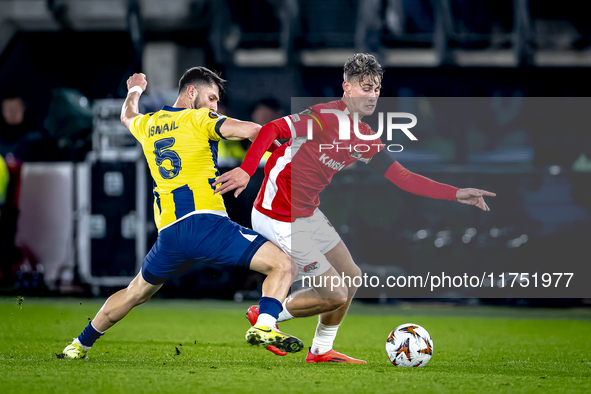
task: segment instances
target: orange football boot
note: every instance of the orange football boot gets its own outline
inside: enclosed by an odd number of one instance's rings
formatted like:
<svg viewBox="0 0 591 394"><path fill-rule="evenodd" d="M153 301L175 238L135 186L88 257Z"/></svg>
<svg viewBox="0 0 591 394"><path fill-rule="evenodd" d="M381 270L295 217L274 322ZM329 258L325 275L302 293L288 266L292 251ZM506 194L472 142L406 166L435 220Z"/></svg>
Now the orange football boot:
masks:
<svg viewBox="0 0 591 394"><path fill-rule="evenodd" d="M247 310L246 317L249 321L251 325L255 325L258 319L259 313L259 306L257 305L253 305ZM266 349L275 354L279 356L284 356L288 354L288 352L283 351L276 347L271 345L267 346L266 345ZM278 325L275 326L278 328Z"/></svg>
<svg viewBox="0 0 591 394"><path fill-rule="evenodd" d="M320 363L324 362L333 363L366 363L366 361L361 360L352 358L338 352L334 350L331 350L326 353L319 355L315 355L311 353L311 349L310 347L306 359L306 363Z"/></svg>

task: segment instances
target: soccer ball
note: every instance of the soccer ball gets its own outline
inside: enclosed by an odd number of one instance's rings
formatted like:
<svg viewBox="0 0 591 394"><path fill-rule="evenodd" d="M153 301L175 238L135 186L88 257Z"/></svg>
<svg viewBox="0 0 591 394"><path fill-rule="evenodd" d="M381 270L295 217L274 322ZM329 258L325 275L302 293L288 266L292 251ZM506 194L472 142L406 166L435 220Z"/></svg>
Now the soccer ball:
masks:
<svg viewBox="0 0 591 394"><path fill-rule="evenodd" d="M398 326L390 333L386 343L386 351L389 359L394 366L407 367L421 367L425 366L432 356L433 352L433 342L428 332L422 327L416 324L409 323Z"/></svg>

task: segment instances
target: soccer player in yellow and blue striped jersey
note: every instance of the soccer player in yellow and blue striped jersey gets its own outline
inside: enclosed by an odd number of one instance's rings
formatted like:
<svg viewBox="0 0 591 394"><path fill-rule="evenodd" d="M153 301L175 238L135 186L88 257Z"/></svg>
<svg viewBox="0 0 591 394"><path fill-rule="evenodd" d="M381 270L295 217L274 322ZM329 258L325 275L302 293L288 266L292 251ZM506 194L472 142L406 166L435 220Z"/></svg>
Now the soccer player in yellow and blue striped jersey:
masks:
<svg viewBox="0 0 591 394"><path fill-rule="evenodd" d="M156 242L144 260L141 271L126 289L121 290L109 298L95 317L75 340L63 350L67 358L84 358L92 345L109 328L128 314L132 308L145 302L171 277L185 270L197 262L249 268L267 275L263 285L263 296L260 301L260 312L257 324L249 329L246 335L247 342L253 345L275 346L286 352L299 352L303 347L301 340L276 329L276 321L289 288L298 271L292 268L291 261L283 252L262 236L233 222L228 218L222 198L212 185L220 175L217 164L217 147L220 140L254 139L260 128L258 124L231 119L217 113L217 103L224 88L224 80L205 67L195 67L186 71L179 82L179 95L173 107L165 106L159 111L143 115L138 110L139 96L148 87L144 74L135 74L127 80L128 94L122 109L121 120L141 144L154 181L154 212L159 234Z"/></svg>
<svg viewBox="0 0 591 394"><path fill-rule="evenodd" d="M200 213L209 213L226 216L223 199L217 194L213 194L214 189L211 185L220 174L217 167L218 142L223 138L220 129L228 118L204 107L193 110L165 106L156 113L135 117L128 126L132 133L142 144L145 156L155 183L154 192L154 211L156 224L159 230L166 228L189 215ZM241 122L246 127L254 127L246 122Z"/></svg>

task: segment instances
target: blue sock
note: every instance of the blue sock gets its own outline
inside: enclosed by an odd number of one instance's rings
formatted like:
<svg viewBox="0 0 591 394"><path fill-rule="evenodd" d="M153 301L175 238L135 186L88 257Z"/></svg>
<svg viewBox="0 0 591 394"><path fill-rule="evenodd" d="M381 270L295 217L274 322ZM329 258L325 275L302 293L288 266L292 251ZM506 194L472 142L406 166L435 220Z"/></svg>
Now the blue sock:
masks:
<svg viewBox="0 0 591 394"><path fill-rule="evenodd" d="M92 325L90 321L89 323L83 331L79 336L78 339L82 345L90 347L94 345L95 341L105 334L103 333L98 332Z"/></svg>
<svg viewBox="0 0 591 394"><path fill-rule="evenodd" d="M277 299L269 297L261 297L259 304L259 314L267 314L277 319L279 315L283 308L282 304Z"/></svg>

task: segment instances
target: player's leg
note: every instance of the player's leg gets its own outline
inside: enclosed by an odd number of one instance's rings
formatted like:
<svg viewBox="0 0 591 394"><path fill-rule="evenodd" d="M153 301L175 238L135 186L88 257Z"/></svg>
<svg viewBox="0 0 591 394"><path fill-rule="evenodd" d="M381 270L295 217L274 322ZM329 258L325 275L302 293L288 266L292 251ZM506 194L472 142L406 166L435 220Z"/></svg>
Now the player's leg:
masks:
<svg viewBox="0 0 591 394"><path fill-rule="evenodd" d="M326 361L321 357L311 357L333 353L333 345L340 325L343 320L357 289L353 284L353 278L357 276L361 276L361 272L358 266L354 263L348 250L342 240L338 245L327 253L326 256L329 261L341 278L351 278L348 288L348 293L345 302L338 308L332 311L325 312L320 315L318 324L310 351L311 355L307 358L307 362L319 362ZM361 360L356 360L352 362L361 362Z"/></svg>
<svg viewBox="0 0 591 394"><path fill-rule="evenodd" d="M303 317L314 316L326 312L339 310L349 302L348 298L354 296L355 290L351 292L346 284L341 279L339 271L331 267L322 274L315 276L315 279L309 281L313 287L297 291L290 296L290 309L295 317ZM251 263L251 269L268 276L263 283L263 296L272 297L278 300L283 301L291 285L299 274L298 266L294 263L272 243L267 242L259 250L260 254L255 255ZM331 252L331 258L335 260L342 257L340 253ZM311 259L322 260L319 251L315 257L309 258L304 262L310 262ZM353 272L358 275L359 269L355 266L358 271L348 270L341 271L346 273ZM348 255L348 251L341 242L342 248L336 247L340 251L344 250ZM339 266L346 266L346 264L339 264ZM328 319L327 324L332 321Z"/></svg>
<svg viewBox="0 0 591 394"><path fill-rule="evenodd" d="M346 298L341 306L334 310L325 312L321 314L319 319L321 323L330 326L339 325L343 319L357 290L353 283L354 283L353 278L361 276L361 271L358 266L354 263L352 258L345 244L341 241L338 245L327 253L325 255L328 260L334 268L339 278L345 278L345 282L348 291Z"/></svg>
<svg viewBox="0 0 591 394"><path fill-rule="evenodd" d="M89 349L94 345L95 341L103 335L105 331L128 314L131 309L147 301L151 296L157 292L166 280L187 267L186 259L181 251L177 250L179 234L189 233L178 223L159 232L158 238L143 262L141 271L130 283L127 288L119 291L110 297L99 311L95 317L72 343L64 349L64 355L69 358L84 358Z"/></svg>
<svg viewBox="0 0 591 394"><path fill-rule="evenodd" d="M356 275L358 271L349 269L340 270L336 267L347 266L345 262L341 263L340 260L346 261L347 256L352 265L352 260L345 247L344 253L334 253L343 249L338 246L342 244L341 238L325 216L317 208L312 217L297 219L292 226L291 235L291 256L297 263L300 269L300 278L312 276L324 271L331 286L326 286L317 279L317 285L310 289L302 290L291 295L285 304L284 312L280 317L279 321L288 320L290 314L294 317L306 317L333 311L341 309L355 291L352 287L352 280L344 282L341 273ZM333 261L329 260L328 256L340 265L333 266ZM326 323L331 324L330 318ZM333 286L334 282L340 286ZM333 268L329 271L326 267Z"/></svg>
<svg viewBox="0 0 591 394"><path fill-rule="evenodd" d="M318 209L310 220L310 227L314 229L312 236L314 243L332 267L334 272L327 272L331 276L336 275L336 281L342 283L345 293L336 293L317 286L314 290L322 297L314 307L311 302L315 300L309 289L295 294L286 301L284 310L280 316L279 321L287 320L292 316L297 317L303 315L309 315L320 310L319 320L311 348L306 361L311 363L326 362L364 363L364 361L351 358L332 350L339 326L342 321L355 294L356 290L354 278L361 275L361 271L354 262L348 250L333 227L325 216ZM337 304L338 308L330 308L327 304ZM299 246L298 242L293 245L294 249Z"/></svg>
<svg viewBox="0 0 591 394"><path fill-rule="evenodd" d="M155 285L150 283L145 280L140 271L127 288L119 291L110 297L108 299L92 321L92 325L97 331L104 332L126 316L133 308L146 302L162 287L162 284Z"/></svg>
<svg viewBox="0 0 591 394"><path fill-rule="evenodd" d="M245 340L252 345L262 345L268 347L273 347L281 351L281 356L288 352L300 352L303 348L303 343L297 338L279 331L276 324L278 316L282 309L282 304L291 284L298 272L292 268L291 260L280 250L270 242L265 242L257 251L250 263L250 269L261 273L267 276L263 283L262 288L263 295L259 304L259 312L256 322L247 332Z"/></svg>
<svg viewBox="0 0 591 394"><path fill-rule="evenodd" d="M253 209L252 221L255 229L280 248L288 255L292 257L292 267L295 274L316 277L316 287L299 291L289 297L289 302L293 303L293 315L288 312L286 304L287 300L283 304L283 309L279 315L280 321L300 317L312 316L323 312L337 309L345 302L349 290L341 283L334 283L332 279L336 276L336 271L332 268L324 255L317 247L312 238L313 233L316 229L314 221L310 218L298 219L293 227L291 222L283 222L272 219ZM260 310L257 306L252 306L247 312L247 317L251 324L256 324ZM266 348L277 355L286 355L272 347ZM295 239L296 251L292 253L292 239ZM341 239L337 238L335 242L331 239L334 245Z"/></svg>
<svg viewBox="0 0 591 394"><path fill-rule="evenodd" d="M266 267L271 260L266 255L267 251L274 252L270 245L265 244L261 249L261 254L251 264L250 268L256 271L269 271L270 267ZM270 219L260 213L253 208L253 222L260 221L261 218L267 219L264 224L268 227L258 225L268 236L263 235L267 239L272 241L267 243L277 246L277 243ZM247 310L246 317L253 326L258 324L260 313L260 305L253 305ZM272 274L270 279L268 274L266 279L263 284L263 295L270 295L277 292L274 288L278 285ZM292 271L289 275L285 274L282 277L283 280L290 280L286 287L290 286L298 272L297 268L288 257ZM275 346L267 344L266 349L279 356L286 356L288 352L283 351ZM285 297L285 293L276 296L276 299L283 301ZM267 315L264 320L269 320ZM278 330L278 324L274 325ZM280 285L285 285L285 282ZM271 324L271 321L266 322Z"/></svg>
<svg viewBox="0 0 591 394"><path fill-rule="evenodd" d="M354 292L350 293L348 287L343 283L342 278L332 266L328 271L313 278L310 282L314 287L301 290L290 295L284 304L284 308L280 315L280 321L290 320L296 317L304 317L318 315L324 316L328 314L331 320L319 320L313 343L306 358L306 362L311 363L331 362L350 363L365 363L365 361L352 358L333 350L333 345L339 325L350 303L349 296L353 296ZM255 315L258 311L255 307L251 307L248 312ZM283 355L271 349L267 349L278 355ZM249 320L251 320L253 316L249 316Z"/></svg>
<svg viewBox="0 0 591 394"><path fill-rule="evenodd" d="M314 316L329 312L338 310L347 302L348 288L335 269L332 267L324 273L310 278L310 280L306 279L304 283L311 283L313 287L299 290L291 294L286 300L284 304L284 310L280 315L279 322L286 321L295 318L300 318Z"/></svg>
<svg viewBox="0 0 591 394"><path fill-rule="evenodd" d="M328 287L320 286L321 295L313 288L301 290L289 296L283 306L283 314L287 311L286 306L289 302L289 310L293 315L287 313L288 318L279 318L279 321L289 320L289 318L313 316L325 311L330 311L336 309L344 302L343 294L347 295L347 291L338 284L331 290L331 279L336 273L324 255L318 248L312 237L320 222L317 218L304 218L298 219L293 223L275 220L253 209L252 214L252 221L254 229L286 253L292 259L292 268L299 277L309 277L324 276L317 279L317 283L327 283ZM331 238L333 248L340 240L337 235L336 239Z"/></svg>
<svg viewBox="0 0 591 394"><path fill-rule="evenodd" d="M333 344L340 325L355 294L356 290L353 284L353 277L362 275L359 268L355 265L344 243L340 240L336 247L326 253L325 257L333 267L320 277L326 276L329 284L334 276L336 283L342 283L340 290L336 290L325 286L317 286L311 289L302 290L291 295L286 302L284 309L280 315L279 321L289 320L294 317L300 317L320 314L312 345L306 358L307 363L337 362L346 363L365 363L365 361L352 358L333 350Z"/></svg>
<svg viewBox="0 0 591 394"><path fill-rule="evenodd" d="M250 269L261 273L267 276L262 285L262 292L264 297L270 297L283 302L292 283L297 275L297 267L291 263L291 259L277 247L270 242L265 242L258 250L251 260Z"/></svg>
<svg viewBox="0 0 591 394"><path fill-rule="evenodd" d="M263 285L263 293L259 305L260 313L254 326L249 329L246 335L247 342L253 345L272 345L287 352L297 352L303 348L302 342L297 338L279 331L276 327L276 320L282 309L282 303L292 282L292 271L290 259L279 249L272 244L263 236L252 230L243 227L233 222L226 217L204 214L199 220L195 225L208 234L207 243L196 244L188 247L185 251L186 255L195 257L207 255L210 263L240 267L257 271L267 275Z"/></svg>
<svg viewBox="0 0 591 394"><path fill-rule="evenodd" d="M107 299L105 303L94 318L74 341L64 349L64 355L69 358L84 358L97 339L104 335L105 331L122 319L135 307L149 300L160 288L162 284L154 285L144 280L141 271L130 283L128 287L119 291Z"/></svg>
<svg viewBox="0 0 591 394"><path fill-rule="evenodd" d="M304 317L317 315L329 311L334 311L346 303L349 292L346 284L342 281L337 272L330 264L325 255L318 249L318 245L314 242L313 237L316 227L309 228L308 224L312 219L307 218L294 226L288 223L274 221L267 217L254 219L252 223L257 223L257 228L276 242L285 250L291 252L292 260L297 266L299 277L307 279L306 283L310 284L312 287L298 291L289 296L283 305L283 309L279 315L279 321L289 320L295 317ZM252 324L259 315L259 308L251 307L248 311L247 316ZM330 245L338 244L340 238L332 236L330 240ZM275 351L269 349L275 354L282 355ZM290 250L290 246L295 246L294 250Z"/></svg>

